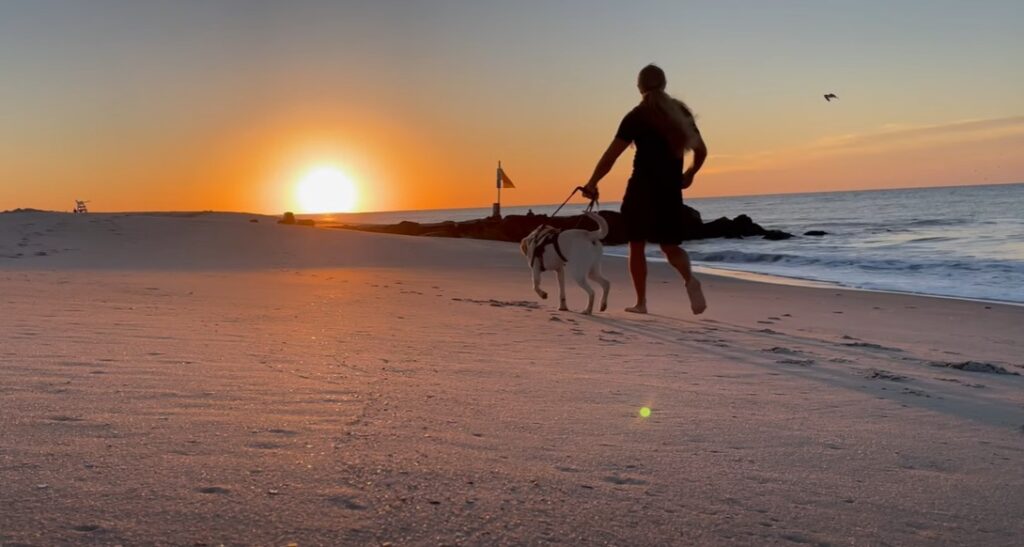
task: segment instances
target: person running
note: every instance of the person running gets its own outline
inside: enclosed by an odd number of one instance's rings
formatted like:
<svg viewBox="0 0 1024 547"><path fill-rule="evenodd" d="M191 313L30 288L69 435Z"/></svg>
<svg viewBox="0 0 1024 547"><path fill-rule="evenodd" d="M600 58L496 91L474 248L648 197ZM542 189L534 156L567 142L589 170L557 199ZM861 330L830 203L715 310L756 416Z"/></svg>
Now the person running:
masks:
<svg viewBox="0 0 1024 547"><path fill-rule="evenodd" d="M626 308L626 312L647 313L646 286L647 269L645 246L647 242L658 244L669 262L683 277L693 314L701 314L707 307L699 279L692 273L689 256L681 246L685 230L682 190L690 187L707 157L707 149L688 107L666 93L666 76L662 69L652 64L641 69L638 78L638 87L642 97L641 103L624 116L613 140L598 162L589 181L583 188L583 196L593 199L598 196L598 183L611 169L620 155L632 143L636 145L633 168L621 206L629 248L629 269L637 297L635 306ZM693 164L684 172L683 159L687 149L694 152Z"/></svg>

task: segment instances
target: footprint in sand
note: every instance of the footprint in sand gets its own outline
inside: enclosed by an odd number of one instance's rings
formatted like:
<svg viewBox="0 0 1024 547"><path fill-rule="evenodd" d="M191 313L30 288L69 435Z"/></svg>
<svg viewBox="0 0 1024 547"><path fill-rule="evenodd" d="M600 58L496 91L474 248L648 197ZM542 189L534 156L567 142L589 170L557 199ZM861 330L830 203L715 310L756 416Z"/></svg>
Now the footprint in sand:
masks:
<svg viewBox="0 0 1024 547"><path fill-rule="evenodd" d="M992 363L972 361L956 362L944 362L934 361L927 364L933 367L938 367L949 368L971 372L975 372L1019 376L1020 374L1016 372L1010 371L1003 367Z"/></svg>
<svg viewBox="0 0 1024 547"><path fill-rule="evenodd" d="M972 383L964 382L958 379L953 378L935 377L936 380L945 382L954 383L960 384L965 386L978 389L983 389L987 387L986 385L978 383Z"/></svg>
<svg viewBox="0 0 1024 547"><path fill-rule="evenodd" d="M900 382L910 379L906 376L879 369L870 369L866 377L870 379L893 381Z"/></svg>
<svg viewBox="0 0 1024 547"><path fill-rule="evenodd" d="M785 347L774 346L774 347L762 349L762 352L778 354L785 355L799 355L804 352Z"/></svg>
<svg viewBox="0 0 1024 547"><path fill-rule="evenodd" d="M896 352L901 352L901 349L897 348L888 347L873 343L856 341L857 342L852 342L842 343L841 345L848 347L859 348L883 351Z"/></svg>
<svg viewBox="0 0 1024 547"><path fill-rule="evenodd" d="M267 432L272 434L286 436L294 436L298 435L298 432L292 430L280 429L277 428L273 429L268 429Z"/></svg>
<svg viewBox="0 0 1024 547"><path fill-rule="evenodd" d="M59 422L77 422L84 421L84 418L75 417L64 415L58 415L48 418L48 419L52 421Z"/></svg>
<svg viewBox="0 0 1024 547"><path fill-rule="evenodd" d="M332 506L349 510L361 511L368 509L368 506L361 502L354 496L347 494L340 494L327 497L325 501Z"/></svg>
<svg viewBox="0 0 1024 547"><path fill-rule="evenodd" d="M802 366L810 366L815 364L815 360L811 359L784 359L780 360L777 360L776 363L781 364L795 365Z"/></svg>
<svg viewBox="0 0 1024 547"><path fill-rule="evenodd" d="M484 305L489 305L493 307L517 307L527 309L527 310L540 309L540 304L530 301L504 301L492 299L488 300L484 300L456 298L452 298L452 300L457 301L474 303Z"/></svg>
<svg viewBox="0 0 1024 547"><path fill-rule="evenodd" d="M610 475L612 476L607 476L602 479L605 482L617 485L644 485L648 484L647 481L631 477L625 477L618 475Z"/></svg>
<svg viewBox="0 0 1024 547"><path fill-rule="evenodd" d="M245 446L248 448L262 450L272 450L279 449L284 447L284 445L278 443L268 442L256 442L254 443L250 443Z"/></svg>

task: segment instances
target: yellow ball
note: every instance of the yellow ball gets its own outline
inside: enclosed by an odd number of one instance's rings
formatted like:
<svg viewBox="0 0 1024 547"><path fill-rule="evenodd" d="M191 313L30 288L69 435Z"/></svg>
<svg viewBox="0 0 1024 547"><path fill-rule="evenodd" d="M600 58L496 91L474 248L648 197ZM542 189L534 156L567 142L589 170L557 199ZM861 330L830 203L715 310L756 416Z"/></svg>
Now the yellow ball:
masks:
<svg viewBox="0 0 1024 547"><path fill-rule="evenodd" d="M647 406L643 407L639 410L639 414L642 418L646 418L650 417L651 413L651 409Z"/></svg>

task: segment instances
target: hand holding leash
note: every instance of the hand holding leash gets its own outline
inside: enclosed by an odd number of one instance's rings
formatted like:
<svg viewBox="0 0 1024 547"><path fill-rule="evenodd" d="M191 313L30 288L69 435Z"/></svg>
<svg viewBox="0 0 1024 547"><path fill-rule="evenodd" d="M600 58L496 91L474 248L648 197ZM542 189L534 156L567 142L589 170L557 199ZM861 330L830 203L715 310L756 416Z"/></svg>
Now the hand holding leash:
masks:
<svg viewBox="0 0 1024 547"><path fill-rule="evenodd" d="M555 211L552 213L551 217L557 216L560 211L577 192L581 192L584 197L588 198L590 202L586 210L588 211L593 210L594 206L598 203L598 198L599 194L596 187L596 184L588 184L585 187L581 186L577 186Z"/></svg>

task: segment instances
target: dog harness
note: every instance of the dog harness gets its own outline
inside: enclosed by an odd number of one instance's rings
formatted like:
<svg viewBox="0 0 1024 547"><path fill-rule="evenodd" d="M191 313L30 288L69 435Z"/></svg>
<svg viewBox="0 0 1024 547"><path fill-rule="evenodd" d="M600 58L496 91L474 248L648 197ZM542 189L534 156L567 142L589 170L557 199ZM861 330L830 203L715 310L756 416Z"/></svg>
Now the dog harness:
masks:
<svg viewBox="0 0 1024 547"><path fill-rule="evenodd" d="M562 231L550 226L547 226L538 234L531 258L531 267L535 261L539 261L541 271L546 271L543 259L543 254L546 247L552 245L556 253L563 262L568 262L561 249L558 242L558 237Z"/></svg>

